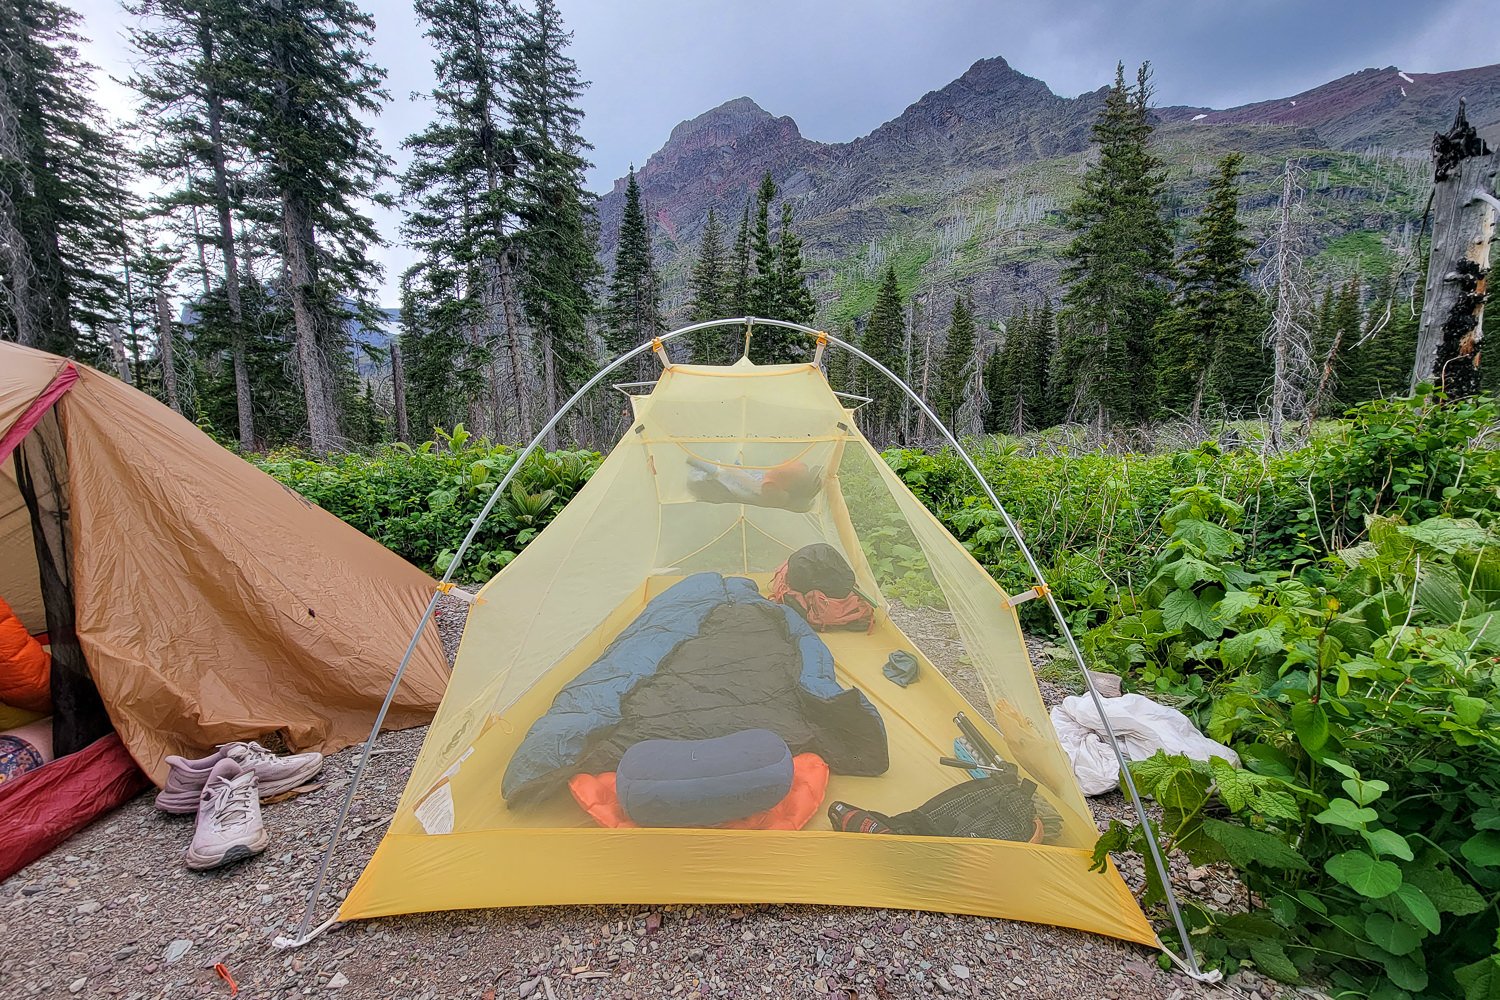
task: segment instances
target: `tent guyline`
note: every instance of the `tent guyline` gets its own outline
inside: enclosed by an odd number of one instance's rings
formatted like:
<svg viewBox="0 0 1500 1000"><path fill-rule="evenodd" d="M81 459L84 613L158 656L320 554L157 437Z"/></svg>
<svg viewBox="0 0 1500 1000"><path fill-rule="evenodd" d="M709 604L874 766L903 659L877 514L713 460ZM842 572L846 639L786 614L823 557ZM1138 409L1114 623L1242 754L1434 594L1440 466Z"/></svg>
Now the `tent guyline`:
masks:
<svg viewBox="0 0 1500 1000"><path fill-rule="evenodd" d="M277 947L298 947L310 941L332 923L332 918L314 931L313 924L317 901L325 886L331 862L380 730L424 629L434 613L440 594L451 589L453 576L493 508L522 467L563 418L593 389L628 362L649 351L657 355L668 374L677 370L667 355L666 342L708 328L744 324L747 350L754 325L774 327L810 336L816 340L815 366L830 343L867 363L900 389L940 433L944 441L960 457L1002 519L1036 580L1036 586L1025 591L1022 600L1035 595L1046 601L1072 655L1082 668L1085 659L1040 568L1011 516L970 455L922 397L884 365L855 346L827 333L786 321L745 317L702 322L683 327L641 344L608 363L578 389L515 458L472 523L426 607L370 731L319 866L296 937L276 939ZM1219 974L1201 972L1154 831L1128 768L1128 759L1111 728L1092 675L1085 666L1083 672L1087 688L1105 726L1105 734L1121 770L1126 789L1139 821L1146 832L1151 862L1160 873L1169 911L1186 954L1182 959L1169 955L1194 978L1213 981ZM688 367L689 374L710 374L711 370ZM455 763L438 781L458 770ZM1020 601L997 601L1004 608ZM452 801L450 796L448 822L452 822Z"/></svg>

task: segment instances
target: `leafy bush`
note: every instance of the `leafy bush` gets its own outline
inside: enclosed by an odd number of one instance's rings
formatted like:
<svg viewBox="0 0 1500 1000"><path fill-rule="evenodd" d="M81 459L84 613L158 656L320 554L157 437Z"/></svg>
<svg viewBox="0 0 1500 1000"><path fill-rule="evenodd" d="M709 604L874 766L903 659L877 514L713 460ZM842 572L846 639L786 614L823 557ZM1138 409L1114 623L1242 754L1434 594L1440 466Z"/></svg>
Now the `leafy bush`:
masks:
<svg viewBox="0 0 1500 1000"><path fill-rule="evenodd" d="M1251 573L1234 559L1243 541L1231 527L1238 508L1199 489L1188 489L1164 519L1173 533L1139 599L1089 636L1090 647L1176 688L1210 693L1208 732L1239 751L1246 769L1161 755L1131 766L1138 788L1161 804L1166 845L1198 863L1230 861L1252 893L1252 909L1234 914L1192 905L1187 915L1200 951L1231 968L1246 959L1281 980L1314 970L1352 997L1486 996L1500 981L1495 895L1500 888L1500 571L1499 539L1471 519L1434 518L1411 526L1393 518L1370 517L1367 541L1318 566ZM1114 822L1095 854L1144 844L1140 829ZM1160 899L1161 887L1153 881L1147 899Z"/></svg>
<svg viewBox="0 0 1500 1000"><path fill-rule="evenodd" d="M514 461L519 450L472 437L461 425L416 448L395 444L369 455L352 453L315 461L295 451L280 451L252 458L264 471L415 564L437 574L445 572L473 520ZM587 450L534 453L488 518L458 574L461 580L482 583L503 567L555 516L597 469L601 457Z"/></svg>

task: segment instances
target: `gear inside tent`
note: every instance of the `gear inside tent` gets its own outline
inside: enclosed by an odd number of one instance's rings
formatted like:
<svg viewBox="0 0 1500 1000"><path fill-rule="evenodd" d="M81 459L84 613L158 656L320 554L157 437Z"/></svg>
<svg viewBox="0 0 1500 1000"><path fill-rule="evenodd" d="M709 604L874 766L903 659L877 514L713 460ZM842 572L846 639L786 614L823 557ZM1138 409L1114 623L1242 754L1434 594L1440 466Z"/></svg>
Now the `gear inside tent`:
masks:
<svg viewBox="0 0 1500 1000"><path fill-rule="evenodd" d="M166 773L167 754L199 755L230 740L269 739L293 749L334 750L363 739L433 582L427 575L253 467L168 407L108 375L63 358L7 342L0 345L0 879L9 875ZM442 651L430 629L412 645L412 663L384 721L394 728L429 720L448 677Z"/></svg>
<svg viewBox="0 0 1500 1000"><path fill-rule="evenodd" d="M1010 596L931 515L884 462L815 363L757 366L744 359L727 367L668 364L650 392L634 396L632 422L588 484L528 547L478 593L469 614L453 675L387 833L337 913L341 920L428 910L548 904L792 902L937 910L1058 924L1154 945L1158 938L1115 868L1089 870L1097 829L1051 727Z"/></svg>

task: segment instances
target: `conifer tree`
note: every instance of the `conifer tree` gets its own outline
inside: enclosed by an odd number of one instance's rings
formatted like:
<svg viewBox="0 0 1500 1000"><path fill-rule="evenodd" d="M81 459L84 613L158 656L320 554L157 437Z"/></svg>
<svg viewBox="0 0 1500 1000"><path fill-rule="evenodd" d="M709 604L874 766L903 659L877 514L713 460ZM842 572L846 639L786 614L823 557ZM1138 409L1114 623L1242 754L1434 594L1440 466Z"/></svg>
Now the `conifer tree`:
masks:
<svg viewBox="0 0 1500 1000"><path fill-rule="evenodd" d="M1181 279L1169 309L1156 322L1152 360L1157 416L1181 414L1198 421L1207 397L1237 411L1255 402L1267 372L1257 345L1264 323L1246 275L1251 244L1238 217L1238 173L1243 157L1236 153L1224 157L1209 187L1205 207L1194 223L1188 246L1177 264Z"/></svg>
<svg viewBox="0 0 1500 1000"><path fill-rule="evenodd" d="M1308 421L1339 408L1346 401L1344 379L1350 352L1360 339L1363 327L1360 280L1354 276L1336 291L1330 288L1325 294L1314 344L1318 371L1308 406Z"/></svg>
<svg viewBox="0 0 1500 1000"><path fill-rule="evenodd" d="M874 306L862 334L860 348L899 377L905 368L904 345L906 341L906 322L904 308L894 266L889 266L879 288ZM893 443L899 435L903 398L900 389L885 376L871 370L865 391L872 401L861 412L867 415L867 432L881 444Z"/></svg>
<svg viewBox="0 0 1500 1000"><path fill-rule="evenodd" d="M509 105L519 163L518 213L523 226L522 296L542 352L544 400L548 414L557 412L563 398L590 375L593 354L586 336L586 323L594 308L592 286L599 271L596 257L598 241L593 198L585 189L588 145L581 136L582 112L577 103L588 84L580 78L576 63L566 52L571 40L553 0L535 0L533 11L517 16L519 36L509 68L513 87ZM555 447L555 435L547 445Z"/></svg>
<svg viewBox="0 0 1500 1000"><path fill-rule="evenodd" d="M1416 286L1416 302L1409 302L1388 283L1372 311L1380 317L1345 353L1346 362L1342 369L1341 401L1347 406L1367 400L1404 395L1408 388L1421 313L1421 284Z"/></svg>
<svg viewBox="0 0 1500 1000"><path fill-rule="evenodd" d="M762 313L756 315L807 325L814 320L816 304L807 286L801 241L793 226L794 213L791 204L783 203L781 207L779 232L771 265L772 284L776 290ZM806 359L813 346L807 337L796 332L769 328L757 335L754 357L760 363L795 363Z"/></svg>
<svg viewBox="0 0 1500 1000"><path fill-rule="evenodd" d="M124 199L115 168L119 145L105 129L92 95L89 66L78 55L77 15L53 0L11 0L0 7L0 211L0 336L57 353L90 353L90 346L80 340L116 317L121 288L113 272L121 253L117 209Z"/></svg>
<svg viewBox="0 0 1500 1000"><path fill-rule="evenodd" d="M515 15L502 0L417 0L414 8L435 51L432 121L402 142L413 158L401 178L402 198L408 209L402 233L420 256L404 282L428 304L419 355L444 347L451 355L441 360L455 372L454 388L465 398L463 421L472 432L502 438L528 436L533 407L530 391L540 367L521 328L516 279L517 154L506 108L509 48L519 32Z"/></svg>
<svg viewBox="0 0 1500 1000"><path fill-rule="evenodd" d="M936 408L943 422L950 427L954 426L956 414L963 401L974 358L976 345L976 331L971 302L962 295L955 295L943 352L939 366L938 391L936 395Z"/></svg>
<svg viewBox="0 0 1500 1000"><path fill-rule="evenodd" d="M692 297L690 316L695 323L731 317L729 299L732 293L723 243L723 234L714 209L710 208L691 277ZM705 364L723 364L728 362L728 339L723 328L708 328L693 335L693 354L695 362Z"/></svg>
<svg viewBox="0 0 1500 1000"><path fill-rule="evenodd" d="M1172 272L1172 241L1163 212L1164 173L1149 145L1153 128L1149 119L1149 64L1141 65L1134 88L1127 87L1122 64L1091 133L1100 158L1086 173L1079 194L1067 211L1068 224L1075 234L1065 251L1063 277L1067 283L1055 375L1060 401L1074 420L1127 421L1144 415L1145 361L1152 330L1167 301L1167 284Z"/></svg>
<svg viewBox="0 0 1500 1000"><path fill-rule="evenodd" d="M226 74L235 80L246 134L270 189L279 198L282 247L281 284L291 315L311 446L317 453L332 450L341 440L339 402L353 379L346 326L356 312L373 317L372 289L381 269L368 251L382 242L364 206L389 201L379 190L389 165L366 118L377 113L387 96L380 86L385 73L368 60L374 20L349 0L259 0L243 8Z"/></svg>
<svg viewBox="0 0 1500 1000"><path fill-rule="evenodd" d="M1018 435L1047 426L1055 420L1048 396L1048 379L1052 361L1055 332L1055 312L1050 300L1044 300L1034 312L1023 307L1008 321L1005 343L992 359L986 374L990 395L991 413L986 428L997 432Z"/></svg>
<svg viewBox="0 0 1500 1000"><path fill-rule="evenodd" d="M256 334L256 325L247 322L241 292L242 253L235 223L270 217L276 211L261 194L265 186L247 163L247 143L233 99L236 83L226 61L234 46L240 12L238 5L208 0L138 0L125 8L136 17L129 36L140 62L129 82L140 98L138 116L145 126L139 152L141 165L156 178L160 191L154 201L155 213L168 219L181 241L198 245L202 287L222 286L225 312L217 335L225 340L223 354L233 373L238 440L242 448L251 449L257 440L254 416L255 389L249 362L249 342ZM213 221L205 231L200 224L200 212ZM218 259L211 275L208 248Z"/></svg>
<svg viewBox="0 0 1500 1000"><path fill-rule="evenodd" d="M651 237L633 167L628 174L626 197L607 304L605 342L612 355L621 354L658 335L663 331L659 300L659 282L652 255ZM646 360L640 360L633 369L639 377L650 369Z"/></svg>
<svg viewBox="0 0 1500 1000"><path fill-rule="evenodd" d="M747 198L734 242L729 264L730 312L735 317L751 315L753 303L753 273L750 240L750 205Z"/></svg>
<svg viewBox="0 0 1500 1000"><path fill-rule="evenodd" d="M769 170L764 174L756 193L756 207L751 242L753 265L749 303L750 315L772 318L779 290L776 249L772 239L770 217L770 207L778 191Z"/></svg>

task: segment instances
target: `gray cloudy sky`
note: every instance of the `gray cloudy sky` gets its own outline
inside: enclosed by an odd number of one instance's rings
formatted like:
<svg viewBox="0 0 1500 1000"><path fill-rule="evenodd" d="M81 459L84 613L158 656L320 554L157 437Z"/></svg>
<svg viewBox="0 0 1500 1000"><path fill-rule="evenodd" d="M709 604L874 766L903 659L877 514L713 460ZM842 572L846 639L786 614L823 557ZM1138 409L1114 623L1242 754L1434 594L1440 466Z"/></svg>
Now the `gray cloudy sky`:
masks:
<svg viewBox="0 0 1500 1000"><path fill-rule="evenodd" d="M1109 82L1115 62L1153 61L1160 103L1223 107L1292 94L1361 68L1394 65L1409 72L1431 72L1500 62L1500 23L1494 0L1062 0L1029 3L971 0L557 0L574 37L573 54L591 87L583 99L585 136L595 145L590 183L598 192L661 146L673 126L735 96L750 96L772 114L792 116L808 138L840 142L867 133L931 90L952 81L977 59L998 55L1063 95L1074 96ZM377 20L374 60L387 70L392 102L376 125L381 144L401 162L400 139L423 124L429 107L411 94L431 89L430 53L407 0L363 0ZM85 52L101 69L100 101L111 114L129 113L130 95L104 77L128 72L123 13L115 0L70 0L84 16ZM410 254L393 246L385 251L387 301ZM397 215L384 212L379 221L388 240L397 240Z"/></svg>

